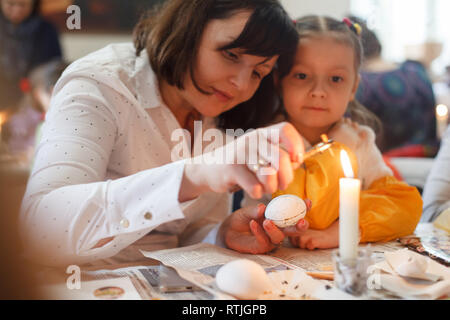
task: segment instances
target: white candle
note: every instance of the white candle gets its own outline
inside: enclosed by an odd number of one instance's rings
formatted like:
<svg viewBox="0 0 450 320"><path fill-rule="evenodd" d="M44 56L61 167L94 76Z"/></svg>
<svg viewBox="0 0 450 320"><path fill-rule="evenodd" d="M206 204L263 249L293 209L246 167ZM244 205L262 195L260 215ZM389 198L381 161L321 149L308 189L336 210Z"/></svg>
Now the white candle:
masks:
<svg viewBox="0 0 450 320"><path fill-rule="evenodd" d="M440 140L443 137L447 127L448 123L448 108L446 105L440 104L436 107L436 124L437 136Z"/></svg>
<svg viewBox="0 0 450 320"><path fill-rule="evenodd" d="M353 176L354 176L350 160L345 150L341 150L341 163L343 167L346 178L340 178L339 183L339 252L341 259L356 259L358 250L359 238L359 204L361 183L359 179L354 179Z"/></svg>

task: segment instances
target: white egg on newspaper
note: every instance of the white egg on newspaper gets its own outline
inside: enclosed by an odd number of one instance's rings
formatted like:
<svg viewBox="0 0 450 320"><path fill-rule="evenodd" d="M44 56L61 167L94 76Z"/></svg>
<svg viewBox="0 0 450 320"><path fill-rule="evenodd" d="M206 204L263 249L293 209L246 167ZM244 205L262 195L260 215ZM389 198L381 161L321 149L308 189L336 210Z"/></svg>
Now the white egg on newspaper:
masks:
<svg viewBox="0 0 450 320"><path fill-rule="evenodd" d="M294 225L301 219L306 215L307 208L305 203L302 199L297 196L288 194L279 196L271 200L267 206L265 212L265 218L273 221L276 226L283 228Z"/></svg>
<svg viewBox="0 0 450 320"><path fill-rule="evenodd" d="M216 283L219 289L228 294L240 299L256 299L264 293L272 290L272 285L266 272L260 265L253 261L246 259L237 259L226 264L217 271L216 278Z"/></svg>

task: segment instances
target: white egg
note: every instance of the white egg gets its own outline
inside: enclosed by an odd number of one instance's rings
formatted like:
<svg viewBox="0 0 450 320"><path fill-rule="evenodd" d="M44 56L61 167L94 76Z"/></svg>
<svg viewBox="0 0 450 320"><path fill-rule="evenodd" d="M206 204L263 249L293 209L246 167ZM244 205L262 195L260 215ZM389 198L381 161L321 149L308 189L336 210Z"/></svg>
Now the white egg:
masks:
<svg viewBox="0 0 450 320"><path fill-rule="evenodd" d="M265 212L265 218L273 221L274 224L281 228L283 228L294 225L301 219L306 215L306 210L307 208L305 203L302 199L297 196L288 194L279 196L271 200L267 206Z"/></svg>
<svg viewBox="0 0 450 320"><path fill-rule="evenodd" d="M216 283L219 289L226 293L241 299L255 299L266 291L271 290L272 286L270 279L263 268L255 262L245 259L238 259L226 264L219 269L216 275Z"/></svg>

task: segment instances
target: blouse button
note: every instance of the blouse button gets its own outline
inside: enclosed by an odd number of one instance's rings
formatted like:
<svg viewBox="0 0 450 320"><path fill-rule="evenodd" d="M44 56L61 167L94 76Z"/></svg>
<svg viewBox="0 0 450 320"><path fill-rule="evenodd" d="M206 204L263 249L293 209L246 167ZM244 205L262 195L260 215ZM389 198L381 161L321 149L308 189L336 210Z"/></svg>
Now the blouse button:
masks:
<svg viewBox="0 0 450 320"><path fill-rule="evenodd" d="M147 220L151 220L152 218L152 213L151 212L147 212L144 214L144 218Z"/></svg>
<svg viewBox="0 0 450 320"><path fill-rule="evenodd" d="M129 220L127 219L122 219L120 222L121 226L124 228L128 228L129 226Z"/></svg>

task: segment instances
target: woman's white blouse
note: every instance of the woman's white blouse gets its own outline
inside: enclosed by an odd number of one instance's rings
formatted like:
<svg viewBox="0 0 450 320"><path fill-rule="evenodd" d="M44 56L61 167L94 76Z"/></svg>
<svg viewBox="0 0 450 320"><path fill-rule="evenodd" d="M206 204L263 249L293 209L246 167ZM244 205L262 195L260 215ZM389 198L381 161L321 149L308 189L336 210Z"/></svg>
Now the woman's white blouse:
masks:
<svg viewBox="0 0 450 320"><path fill-rule="evenodd" d="M46 117L41 141L36 151L34 164L22 204L21 217L21 231L27 255L48 265L81 264L114 256L125 248L131 248L133 243L141 245L137 248L149 250L174 247L195 236L196 224L200 227L217 223L225 217L229 209L229 195L208 193L186 203L178 203L178 196L185 160L172 161L171 152L174 146L187 141L171 140L172 132L180 127L175 117L162 101L155 76L151 69L145 51L137 58L132 44L114 44L91 54L71 64L55 86L50 109ZM102 247L92 249L100 239L115 238ZM213 119L204 119L204 129L213 126ZM199 134L195 139L194 145L203 141ZM208 230L197 236L198 241ZM134 252L131 256L140 256L139 252Z"/></svg>

